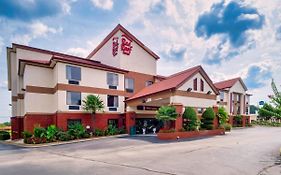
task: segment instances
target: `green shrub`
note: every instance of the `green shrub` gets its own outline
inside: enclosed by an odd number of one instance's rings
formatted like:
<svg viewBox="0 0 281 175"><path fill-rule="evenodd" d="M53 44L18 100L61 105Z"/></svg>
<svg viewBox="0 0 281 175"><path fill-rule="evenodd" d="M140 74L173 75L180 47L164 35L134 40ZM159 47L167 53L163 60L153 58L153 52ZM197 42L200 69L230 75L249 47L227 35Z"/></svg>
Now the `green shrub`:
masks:
<svg viewBox="0 0 281 175"><path fill-rule="evenodd" d="M224 107L220 107L219 106L217 115L219 119L219 124L222 125L226 123L227 123L228 119L229 119L228 114L225 109Z"/></svg>
<svg viewBox="0 0 281 175"><path fill-rule="evenodd" d="M215 117L215 114L212 108L210 107L208 107L204 112L202 115L201 122L201 128L209 130L213 129L213 121Z"/></svg>
<svg viewBox="0 0 281 175"><path fill-rule="evenodd" d="M114 135L118 134L118 129L114 126L113 125L109 124L107 130L106 131L107 135Z"/></svg>
<svg viewBox="0 0 281 175"><path fill-rule="evenodd" d="M100 129L96 128L98 129L95 129L94 135L97 136L103 136L104 135L104 131Z"/></svg>
<svg viewBox="0 0 281 175"><path fill-rule="evenodd" d="M240 115L236 115L235 117L234 115L233 122L234 126L242 126L242 116Z"/></svg>
<svg viewBox="0 0 281 175"><path fill-rule="evenodd" d="M0 140L6 140L10 139L10 133L6 131L0 131Z"/></svg>
<svg viewBox="0 0 281 175"><path fill-rule="evenodd" d="M69 135L74 137L74 139L78 139L83 138L83 137L86 132L86 131L82 124L78 123L73 123L75 124L69 125L69 127L68 131L67 131Z"/></svg>
<svg viewBox="0 0 281 175"><path fill-rule="evenodd" d="M51 142L56 140L56 137L59 130L55 125L52 125L48 126L48 127L46 131L46 136L47 140Z"/></svg>
<svg viewBox="0 0 281 175"><path fill-rule="evenodd" d="M220 126L226 130L224 131L231 131L232 126L228 123L225 123Z"/></svg>
<svg viewBox="0 0 281 175"><path fill-rule="evenodd" d="M184 123L183 121L183 126L185 130L190 131L198 130L199 126L200 126L200 122L197 117L197 115L195 111L192 107L186 107L184 113L183 112L183 117Z"/></svg>
<svg viewBox="0 0 281 175"><path fill-rule="evenodd" d="M45 138L46 136L46 129L39 126L38 126L34 128L34 137L41 138Z"/></svg>
<svg viewBox="0 0 281 175"><path fill-rule="evenodd" d="M24 143L28 143L28 139L32 137L32 133L28 131L23 131L22 133L23 135Z"/></svg>
<svg viewBox="0 0 281 175"><path fill-rule="evenodd" d="M125 128L123 127L118 129L118 134L125 134L127 132Z"/></svg>
<svg viewBox="0 0 281 175"><path fill-rule="evenodd" d="M72 137L67 133L69 132L59 131L58 131L57 135L57 139L61 141L67 141L72 140Z"/></svg>

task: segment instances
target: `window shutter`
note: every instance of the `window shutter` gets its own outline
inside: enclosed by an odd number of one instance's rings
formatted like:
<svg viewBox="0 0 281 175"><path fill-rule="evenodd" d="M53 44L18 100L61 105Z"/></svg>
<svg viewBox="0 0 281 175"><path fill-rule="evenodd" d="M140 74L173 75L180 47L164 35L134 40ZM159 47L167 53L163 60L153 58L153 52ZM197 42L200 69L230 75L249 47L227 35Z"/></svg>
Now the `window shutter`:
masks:
<svg viewBox="0 0 281 175"><path fill-rule="evenodd" d="M203 93L204 89L204 82L201 78L201 90Z"/></svg>

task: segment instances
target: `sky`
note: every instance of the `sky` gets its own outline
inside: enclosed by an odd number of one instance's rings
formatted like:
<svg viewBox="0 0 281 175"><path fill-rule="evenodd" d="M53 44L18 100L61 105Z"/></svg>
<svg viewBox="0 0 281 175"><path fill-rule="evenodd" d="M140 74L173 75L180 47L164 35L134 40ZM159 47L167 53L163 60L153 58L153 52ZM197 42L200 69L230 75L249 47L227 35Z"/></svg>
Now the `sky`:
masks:
<svg viewBox="0 0 281 175"><path fill-rule="evenodd" d="M201 64L212 80L216 82L230 78L241 77L249 89L249 93L254 94L251 98L251 104L256 104L261 100L269 101L267 95L272 94L270 83L273 77L279 89L281 89L281 0L247 0L243 1L229 0L149 0L23 0L0 0L0 7L0 111L0 122L8 121L11 114L11 102L10 93L7 88L7 78L6 47L11 46L11 42L85 57L92 51L117 24L121 24L152 50L160 56L157 68L158 75L167 75Z"/></svg>

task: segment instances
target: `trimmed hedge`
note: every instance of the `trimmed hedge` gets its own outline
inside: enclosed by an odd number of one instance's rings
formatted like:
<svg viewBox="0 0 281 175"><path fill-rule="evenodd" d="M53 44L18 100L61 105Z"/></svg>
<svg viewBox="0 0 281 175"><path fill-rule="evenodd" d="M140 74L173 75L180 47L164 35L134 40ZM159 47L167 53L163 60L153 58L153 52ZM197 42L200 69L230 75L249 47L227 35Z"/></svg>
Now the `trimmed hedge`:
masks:
<svg viewBox="0 0 281 175"><path fill-rule="evenodd" d="M0 140L9 140L10 138L10 133L6 131L0 131Z"/></svg>
<svg viewBox="0 0 281 175"><path fill-rule="evenodd" d="M201 128L209 130L212 130L213 128L213 121L215 117L215 114L212 108L210 107L208 107L204 112L202 115L201 122Z"/></svg>

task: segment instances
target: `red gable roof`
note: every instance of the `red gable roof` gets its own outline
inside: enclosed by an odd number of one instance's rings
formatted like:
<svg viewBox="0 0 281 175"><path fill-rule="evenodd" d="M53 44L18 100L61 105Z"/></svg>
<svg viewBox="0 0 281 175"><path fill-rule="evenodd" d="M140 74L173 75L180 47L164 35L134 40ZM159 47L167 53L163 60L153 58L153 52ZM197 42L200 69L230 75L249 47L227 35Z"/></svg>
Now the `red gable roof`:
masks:
<svg viewBox="0 0 281 175"><path fill-rule="evenodd" d="M247 90L247 87L246 86L240 77L236 77L238 78L228 79L230 80L225 80L220 82L214 83L215 87L220 90L228 88L230 88L238 81L240 81L245 90Z"/></svg>
<svg viewBox="0 0 281 175"><path fill-rule="evenodd" d="M153 57L156 59L157 59L161 58L157 55L151 50L147 47L132 34L121 25L119 23L112 31L112 33L111 31L102 42L86 57L89 58L90 58L96 53L106 44L109 39L113 37L114 34L120 30L121 31L127 35L131 40L135 42L147 52Z"/></svg>
<svg viewBox="0 0 281 175"><path fill-rule="evenodd" d="M143 97L149 95L153 94L167 90L177 88L179 87L188 80L194 75L200 71L204 76L204 77L216 94L218 93L216 89L207 75L201 66L196 66L181 72L174 74L170 76L166 79L146 87L139 92L137 93L127 100L127 101Z"/></svg>

